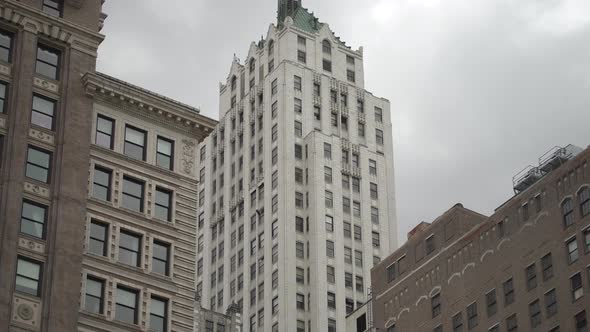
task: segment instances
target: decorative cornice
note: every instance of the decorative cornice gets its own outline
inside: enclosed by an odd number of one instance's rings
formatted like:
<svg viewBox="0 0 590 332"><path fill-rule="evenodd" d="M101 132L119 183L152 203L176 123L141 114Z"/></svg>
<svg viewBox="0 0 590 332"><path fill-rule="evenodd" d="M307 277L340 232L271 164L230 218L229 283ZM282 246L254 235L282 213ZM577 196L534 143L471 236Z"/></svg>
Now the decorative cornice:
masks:
<svg viewBox="0 0 590 332"><path fill-rule="evenodd" d="M79 51L96 57L98 47L104 38L104 35L92 30L72 23L62 19L46 14L35 8L14 0L0 0L0 19L18 25L28 32L42 35L51 39L58 40L69 45L74 49ZM82 2L77 0L69 0L76 2Z"/></svg>
<svg viewBox="0 0 590 332"><path fill-rule="evenodd" d="M120 80L101 73L86 73L82 79L87 95L104 100L118 108L122 108L125 110L131 110L153 121L169 126L187 133L201 141L210 134L217 124L217 121L199 114L200 110L179 102Z"/></svg>

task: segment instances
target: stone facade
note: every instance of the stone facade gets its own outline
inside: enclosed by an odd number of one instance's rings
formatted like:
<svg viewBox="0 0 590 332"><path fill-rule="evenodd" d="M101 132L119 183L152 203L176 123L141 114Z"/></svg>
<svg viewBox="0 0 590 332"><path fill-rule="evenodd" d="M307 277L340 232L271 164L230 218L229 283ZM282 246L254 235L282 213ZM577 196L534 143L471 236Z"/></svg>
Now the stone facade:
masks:
<svg viewBox="0 0 590 332"><path fill-rule="evenodd" d="M291 13L279 26L271 25L264 40L251 44L246 61L234 59L226 82L220 86L220 123L199 148L199 241L197 261L197 290L204 308L221 311L234 302L241 308L245 331L334 331L344 329L346 313L366 301L371 267L396 247L396 233L391 120L389 102L364 90L363 51L351 49L297 2L291 1Z"/></svg>
<svg viewBox="0 0 590 332"><path fill-rule="evenodd" d="M523 331L587 331L587 318L590 301L587 293L590 288L590 174L589 162L590 149L587 149L544 176L498 208L492 216L486 217L457 205L430 224L423 224L410 234L408 242L372 270L373 311L366 312L372 322L366 329L372 331L458 331L462 330L483 331ZM351 317L349 327L354 325L357 317Z"/></svg>

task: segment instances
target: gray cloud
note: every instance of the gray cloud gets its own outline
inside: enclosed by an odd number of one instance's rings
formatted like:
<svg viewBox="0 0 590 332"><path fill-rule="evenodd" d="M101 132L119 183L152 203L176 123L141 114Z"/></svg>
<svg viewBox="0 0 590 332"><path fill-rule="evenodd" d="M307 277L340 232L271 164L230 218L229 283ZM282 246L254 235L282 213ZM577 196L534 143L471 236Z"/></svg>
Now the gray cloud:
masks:
<svg viewBox="0 0 590 332"><path fill-rule="evenodd" d="M512 175L534 161L546 150L555 145L574 143L583 147L590 143L590 56L590 2L583 0L371 0L361 2L349 0L304 0L304 6L312 10L352 47L365 46L366 89L391 100L393 111L398 213L400 240L405 239L405 233L419 221L431 221L455 203L462 202L465 206L487 214L512 195L511 182ZM251 41L259 39L275 19L276 1L170 0L165 7L155 0L106 1L104 9L109 15L104 32L107 36L99 54L99 70L195 106L201 107L203 115L218 118L218 82L225 80L234 53L243 59Z"/></svg>

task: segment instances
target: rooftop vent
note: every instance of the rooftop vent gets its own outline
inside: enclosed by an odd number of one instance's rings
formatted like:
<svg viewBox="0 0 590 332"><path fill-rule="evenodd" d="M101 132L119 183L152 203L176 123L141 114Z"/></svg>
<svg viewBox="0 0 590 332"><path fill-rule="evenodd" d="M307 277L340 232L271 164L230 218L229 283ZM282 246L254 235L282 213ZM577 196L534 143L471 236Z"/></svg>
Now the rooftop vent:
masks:
<svg viewBox="0 0 590 332"><path fill-rule="evenodd" d="M569 146L563 147L556 146L544 154L539 159L539 165L535 167L531 165L528 166L513 177L513 188L515 193L517 194L525 190L535 183L545 175L558 168L567 161L572 159L584 149L570 144Z"/></svg>

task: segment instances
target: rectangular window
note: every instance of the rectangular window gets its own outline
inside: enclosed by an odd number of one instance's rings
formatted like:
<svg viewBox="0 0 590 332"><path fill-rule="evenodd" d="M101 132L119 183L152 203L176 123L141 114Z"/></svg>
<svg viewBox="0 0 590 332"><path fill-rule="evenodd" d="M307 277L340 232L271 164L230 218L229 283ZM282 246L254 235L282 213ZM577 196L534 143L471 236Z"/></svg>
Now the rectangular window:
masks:
<svg viewBox="0 0 590 332"><path fill-rule="evenodd" d="M353 215L356 217L360 217L361 215L361 213L360 202L354 201L353 202Z"/></svg>
<svg viewBox="0 0 590 332"><path fill-rule="evenodd" d="M576 332L585 332L588 330L587 327L587 321L586 312L585 310L575 315L575 322Z"/></svg>
<svg viewBox="0 0 590 332"><path fill-rule="evenodd" d="M396 263L393 263L393 264L387 267L386 271L387 275L387 279L388 283L389 283L395 280L397 276L396 273L397 273L396 268Z"/></svg>
<svg viewBox="0 0 590 332"><path fill-rule="evenodd" d="M478 318L477 303L473 303L467 307L468 328L468 330L471 330L475 328L478 324Z"/></svg>
<svg viewBox="0 0 590 332"><path fill-rule="evenodd" d="M29 201L23 201L21 213L21 219L20 232L37 238L43 239L45 235L45 227L47 216L47 207L40 204Z"/></svg>
<svg viewBox="0 0 590 332"><path fill-rule="evenodd" d="M298 98L294 98L294 109L295 113L302 113L302 100Z"/></svg>
<svg viewBox="0 0 590 332"><path fill-rule="evenodd" d="M92 196L97 199L105 201L111 201L111 181L112 171L96 166L95 167L94 171L93 186L93 192Z"/></svg>
<svg viewBox="0 0 590 332"><path fill-rule="evenodd" d="M117 286L116 299L115 319L122 322L132 324L137 324L138 320L139 291L120 286Z"/></svg>
<svg viewBox="0 0 590 332"><path fill-rule="evenodd" d="M326 243L326 253L327 257L332 258L334 258L334 242L329 240L327 240Z"/></svg>
<svg viewBox="0 0 590 332"><path fill-rule="evenodd" d="M87 276L86 282L85 297L85 305L84 310L95 314L104 314L104 287L105 281L91 276Z"/></svg>
<svg viewBox="0 0 590 332"><path fill-rule="evenodd" d="M377 184L373 183L370 183L370 195L371 199L376 200L378 199L378 189Z"/></svg>
<svg viewBox="0 0 590 332"><path fill-rule="evenodd" d="M335 270L333 266L327 266L327 282L333 284L335 283Z"/></svg>
<svg viewBox="0 0 590 332"><path fill-rule="evenodd" d="M343 204L343 212L347 214L350 214L351 212L350 198L344 197L342 198Z"/></svg>
<svg viewBox="0 0 590 332"><path fill-rule="evenodd" d="M43 0L43 7L42 9L44 13L48 14L53 16L60 17L62 16L63 6L63 0Z"/></svg>
<svg viewBox="0 0 590 332"><path fill-rule="evenodd" d="M353 70L347 69L347 78L349 82L353 82L354 84L355 80L355 71Z"/></svg>
<svg viewBox="0 0 590 332"><path fill-rule="evenodd" d="M332 154L331 145L328 143L324 143L324 158L328 160L331 160L332 158Z"/></svg>
<svg viewBox="0 0 590 332"><path fill-rule="evenodd" d="M297 241L296 244L296 257L299 258L304 258L304 243L302 242Z"/></svg>
<svg viewBox="0 0 590 332"><path fill-rule="evenodd" d="M124 176L123 180L122 207L138 212L143 212L144 208L144 183L140 181Z"/></svg>
<svg viewBox="0 0 590 332"><path fill-rule="evenodd" d="M355 250L355 266L360 267L364 266L363 265L363 253L361 251Z"/></svg>
<svg viewBox="0 0 590 332"><path fill-rule="evenodd" d="M298 61L305 64L306 62L306 52L301 50L298 50Z"/></svg>
<svg viewBox="0 0 590 332"><path fill-rule="evenodd" d="M166 221L170 221L171 219L172 193L165 189L157 187L156 189L155 206L155 215L158 219Z"/></svg>
<svg viewBox="0 0 590 332"><path fill-rule="evenodd" d="M108 240L108 225L92 220L90 224L89 244L88 251L93 254L100 256L107 256Z"/></svg>
<svg viewBox="0 0 590 332"><path fill-rule="evenodd" d="M304 202L303 193L297 192L295 194L295 206L298 208L303 208L304 204Z"/></svg>
<svg viewBox="0 0 590 332"><path fill-rule="evenodd" d="M326 215L325 224L327 233L328 232L333 232L334 229L333 218L332 216Z"/></svg>
<svg viewBox="0 0 590 332"><path fill-rule="evenodd" d="M462 313L459 313L452 317L452 324L453 332L461 332L463 329Z"/></svg>
<svg viewBox="0 0 590 332"><path fill-rule="evenodd" d="M358 136L362 138L363 137L365 137L365 125L363 123L359 122L358 123Z"/></svg>
<svg viewBox="0 0 590 332"><path fill-rule="evenodd" d="M295 224L297 233L298 232L304 232L304 219L301 217L296 216L295 219Z"/></svg>
<svg viewBox="0 0 590 332"><path fill-rule="evenodd" d="M45 183L49 183L49 178L51 158L51 154L43 150L30 146L29 145L28 149L26 169L26 177Z"/></svg>
<svg viewBox="0 0 590 332"><path fill-rule="evenodd" d="M381 123L383 122L383 112L381 108L377 107L374 108L375 120L376 122Z"/></svg>
<svg viewBox="0 0 590 332"><path fill-rule="evenodd" d="M376 129L376 142L378 145L382 145L384 144L383 131L379 129Z"/></svg>
<svg viewBox="0 0 590 332"><path fill-rule="evenodd" d="M570 282L572 295L573 302L579 299L583 296L583 291L582 278L580 273L576 273L573 277L570 278Z"/></svg>
<svg viewBox="0 0 590 332"><path fill-rule="evenodd" d="M345 263L352 264L352 249L347 247L345 247L344 250L344 259Z"/></svg>
<svg viewBox="0 0 590 332"><path fill-rule="evenodd" d="M518 331L518 325L517 318L516 314L514 314L512 315L506 319L506 327L508 332L514 332Z"/></svg>
<svg viewBox="0 0 590 332"><path fill-rule="evenodd" d="M356 177L352 177L352 188L353 192L358 193L360 193L360 178Z"/></svg>
<svg viewBox="0 0 590 332"><path fill-rule="evenodd" d="M332 208L333 206L333 193L330 191L325 191L325 202L326 208Z"/></svg>
<svg viewBox="0 0 590 332"><path fill-rule="evenodd" d="M299 284L303 284L305 283L304 270L304 269L297 267L296 270L296 282Z"/></svg>
<svg viewBox="0 0 590 332"><path fill-rule="evenodd" d="M362 241L362 230L361 226L358 225L354 225L354 239L358 241Z"/></svg>
<svg viewBox="0 0 590 332"><path fill-rule="evenodd" d="M511 277L510 279L503 283L504 297L504 302L505 306L512 304L514 301L514 295L515 297L514 290L513 280Z"/></svg>
<svg viewBox="0 0 590 332"><path fill-rule="evenodd" d="M542 257L541 261L543 277L543 280L546 281L552 278L553 274L552 258L551 253L550 253Z"/></svg>
<svg viewBox="0 0 590 332"><path fill-rule="evenodd" d="M168 276L169 274L170 246L171 245L158 241L154 241L153 248L152 271L159 274Z"/></svg>
<svg viewBox="0 0 590 332"><path fill-rule="evenodd" d="M327 305L329 309L335 309L336 307L336 296L335 294L331 292L327 292Z"/></svg>
<svg viewBox="0 0 590 332"><path fill-rule="evenodd" d="M568 254L568 264L572 264L577 261L579 257L578 246L577 240L575 236L573 238L569 240L566 242L566 246Z"/></svg>
<svg viewBox="0 0 590 332"><path fill-rule="evenodd" d="M42 264L33 260L19 256L17 260L16 282L15 286L15 290L18 292L34 296L40 296L41 292L41 278Z"/></svg>
<svg viewBox="0 0 590 332"><path fill-rule="evenodd" d="M3 61L8 63L11 62L12 54L12 48L13 34L10 33L6 31L0 30L0 61Z"/></svg>
<svg viewBox="0 0 590 332"><path fill-rule="evenodd" d="M302 294L298 294L300 293L296 294L296 306L298 310L305 310L305 296Z"/></svg>
<svg viewBox="0 0 590 332"><path fill-rule="evenodd" d="M332 182L332 168L325 166L324 169L324 178L326 183L331 184Z"/></svg>
<svg viewBox="0 0 590 332"><path fill-rule="evenodd" d="M380 246L380 236L378 232L374 232L373 230L372 235L372 243L374 248L379 248Z"/></svg>
<svg viewBox="0 0 590 332"><path fill-rule="evenodd" d="M33 100L31 118L31 123L36 126L44 128L50 130L54 130L54 119L56 108L56 101L39 95L34 95Z"/></svg>
<svg viewBox="0 0 590 332"><path fill-rule="evenodd" d="M537 287L536 269L536 265L532 264L525 269L526 282L527 286L527 290L529 291Z"/></svg>
<svg viewBox="0 0 590 332"><path fill-rule="evenodd" d="M96 125L96 132L95 143L98 145L108 149L114 149L114 124L115 124L114 120L98 114Z"/></svg>
<svg viewBox="0 0 590 332"><path fill-rule="evenodd" d="M58 80L59 78L60 62L61 52L55 49L39 44L37 48L36 69L36 73L46 77L53 80Z"/></svg>
<svg viewBox="0 0 590 332"><path fill-rule="evenodd" d="M369 159L369 171L370 175L376 176L377 174L377 165L375 160Z"/></svg>
<svg viewBox="0 0 590 332"><path fill-rule="evenodd" d="M557 298L555 289L551 290L545 294L545 300L546 312L547 318L549 318L556 314L558 310L557 303Z"/></svg>
<svg viewBox="0 0 590 332"><path fill-rule="evenodd" d="M371 220L373 224L379 224L379 211L377 207L371 207Z"/></svg>
<svg viewBox="0 0 590 332"><path fill-rule="evenodd" d="M294 121L294 128L295 136L298 137L302 137L302 123L298 121Z"/></svg>
<svg viewBox="0 0 590 332"><path fill-rule="evenodd" d="M133 266L140 267L141 259L141 236L133 233L121 230L119 237L119 256L118 260L122 263Z"/></svg>
<svg viewBox="0 0 590 332"><path fill-rule="evenodd" d="M302 81L301 77L297 76L294 76L294 87L295 91L301 91L302 89Z"/></svg>
<svg viewBox="0 0 590 332"><path fill-rule="evenodd" d="M156 160L157 166L170 170L173 169L174 149L174 142L170 140L160 137L158 137L157 140L157 157L156 155L157 161Z"/></svg>
<svg viewBox="0 0 590 332"><path fill-rule="evenodd" d="M271 95L275 95L278 91L278 83L277 79L276 79L271 82Z"/></svg>
<svg viewBox="0 0 590 332"><path fill-rule="evenodd" d="M351 238L351 232L352 234L351 228L351 224L348 222L344 222L343 225L344 237L347 238Z"/></svg>
<svg viewBox="0 0 590 332"><path fill-rule="evenodd" d="M487 313L488 317L491 317L496 314L497 310L496 290L494 289L492 290L486 294L486 299Z"/></svg>
<svg viewBox="0 0 590 332"><path fill-rule="evenodd" d="M145 155L146 137L146 132L142 130L134 128L130 126L126 126L125 131L125 135L124 154L134 159L139 160L145 161L146 153Z"/></svg>
<svg viewBox="0 0 590 332"><path fill-rule="evenodd" d="M302 146L298 144L296 144L294 145L295 151L295 158L299 160L302 160L303 155L302 150Z"/></svg>

